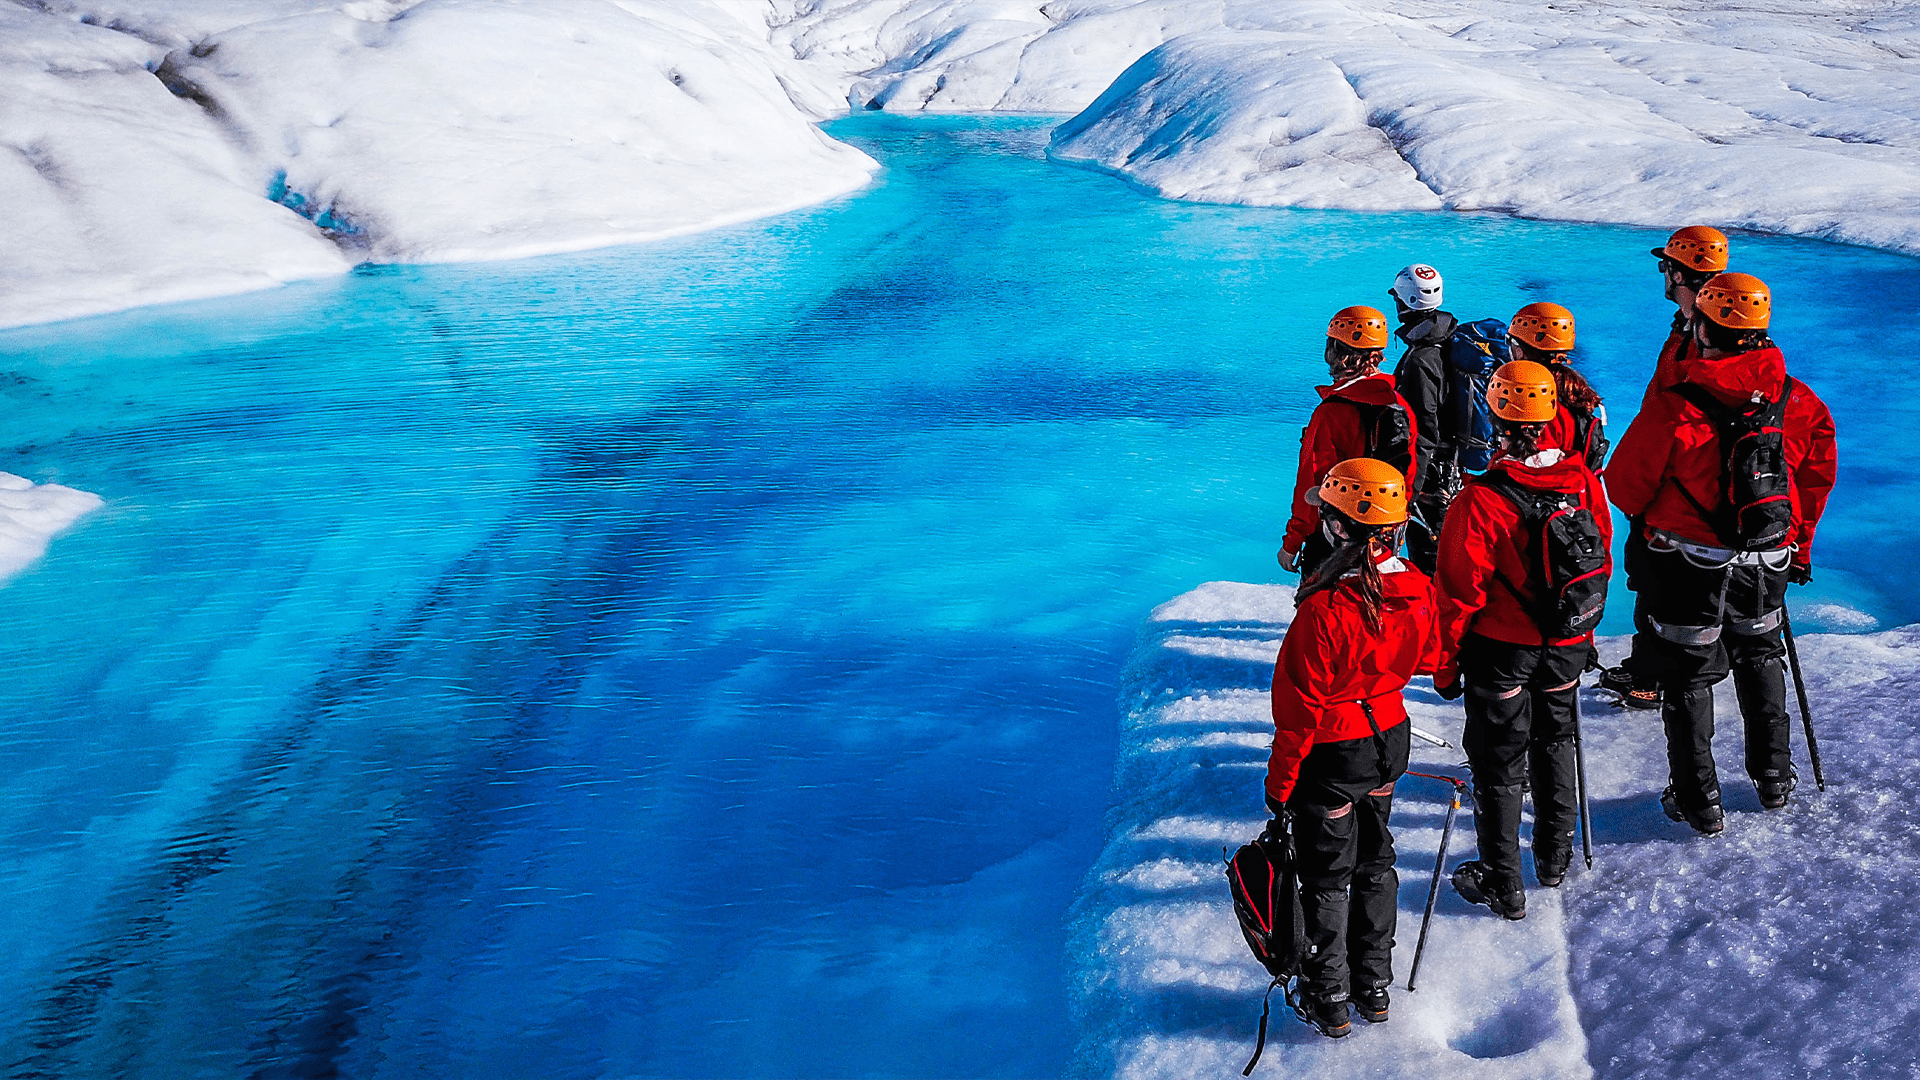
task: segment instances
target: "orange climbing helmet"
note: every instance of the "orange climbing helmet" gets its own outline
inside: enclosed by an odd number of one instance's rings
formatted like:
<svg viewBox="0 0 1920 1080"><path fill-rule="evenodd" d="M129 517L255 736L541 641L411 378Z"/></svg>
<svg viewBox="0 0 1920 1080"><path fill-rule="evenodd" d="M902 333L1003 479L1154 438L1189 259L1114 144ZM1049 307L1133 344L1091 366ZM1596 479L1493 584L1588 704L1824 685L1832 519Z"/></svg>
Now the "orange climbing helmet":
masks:
<svg viewBox="0 0 1920 1080"><path fill-rule="evenodd" d="M1495 416L1507 421L1522 423L1543 423L1553 420L1557 413L1557 387L1552 373L1543 365L1528 360L1515 360L1502 365L1491 377L1486 396Z"/></svg>
<svg viewBox="0 0 1920 1080"><path fill-rule="evenodd" d="M1764 282L1754 276L1742 273L1721 273L1707 281L1696 294L1695 308L1698 313L1719 326L1741 330L1764 330L1769 326L1771 310L1770 291Z"/></svg>
<svg viewBox="0 0 1920 1080"><path fill-rule="evenodd" d="M1384 461L1368 458L1352 458L1340 462L1329 470L1317 491L1321 504L1335 508L1353 521L1369 525L1397 525L1408 519L1408 496L1404 477L1398 469Z"/></svg>
<svg viewBox="0 0 1920 1080"><path fill-rule="evenodd" d="M1671 261L1694 273L1711 274L1725 271L1729 263L1729 248L1726 236L1720 231L1709 226L1696 225L1682 228L1674 232L1662 247L1651 249L1651 254Z"/></svg>
<svg viewBox="0 0 1920 1080"><path fill-rule="evenodd" d="M1334 315L1328 324L1327 337L1350 347L1363 350L1384 349L1391 343L1386 317L1379 311L1371 307L1361 305L1344 308Z"/></svg>
<svg viewBox="0 0 1920 1080"><path fill-rule="evenodd" d="M1525 306L1514 315L1509 326L1509 338L1523 343L1543 352L1567 352L1575 346L1575 327L1573 315L1569 310L1557 304L1546 302L1535 302Z"/></svg>

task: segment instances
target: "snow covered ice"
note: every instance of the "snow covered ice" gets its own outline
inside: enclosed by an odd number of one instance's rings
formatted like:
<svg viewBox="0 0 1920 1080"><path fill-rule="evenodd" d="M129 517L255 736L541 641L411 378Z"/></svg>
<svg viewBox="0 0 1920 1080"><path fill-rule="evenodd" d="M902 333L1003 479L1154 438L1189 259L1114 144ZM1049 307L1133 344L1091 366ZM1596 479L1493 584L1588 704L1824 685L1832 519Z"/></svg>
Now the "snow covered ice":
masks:
<svg viewBox="0 0 1920 1080"><path fill-rule="evenodd" d="M1665 819L1657 803L1667 770L1658 714L1614 710L1589 688L1583 726L1595 821L1595 869L1576 867L1560 891L1530 888L1528 918L1510 924L1462 901L1444 881L1416 991L1405 990L1447 798L1445 785L1409 776L1397 788L1394 818L1401 884L1392 1021L1333 1043L1301 1026L1280 1005L1257 1076L1660 1077L1715 1075L1910 1076L1914 1060L1914 998L1920 987L1920 922L1908 884L1920 870L1912 762L1920 757L1920 711L1910 690L1920 675L1920 630L1911 627L1869 636L1803 635L1800 640L1830 789L1816 792L1796 714L1794 740L1801 785L1785 812L1763 813L1742 770L1738 715L1729 685L1720 688L1717 755L1729 811L1727 833L1709 840ZM1260 792L1272 728L1266 686L1292 607L1292 588L1214 581L1159 607L1145 626L1123 684L1126 717L1110 838L1075 913L1091 1071L1133 1078L1225 1074L1246 1062L1268 977L1242 943L1222 877L1221 850L1247 841L1265 824ZM1420 679L1407 691L1412 722L1458 745L1465 714ZM1414 741L1412 769L1465 776L1458 753ZM1470 801L1454 826L1447 869L1475 855ZM1625 639L1601 639L1603 654L1617 661Z"/></svg>
<svg viewBox="0 0 1920 1080"><path fill-rule="evenodd" d="M43 555L50 539L101 505L102 501L97 495L56 484L38 484L10 473L0 472L0 583L23 569Z"/></svg>
<svg viewBox="0 0 1920 1080"><path fill-rule="evenodd" d="M529 5L500 0L429 0L423 3L55 3L44 13L10 5L0 11L0 145L0 198L15 208L0 276L0 325L46 320L148 302L231 292L349 269L355 262L503 258L658 237L814 204L864 185L875 164L861 152L827 138L811 123L838 107L837 94L767 40L764 13L752 5L666 1Z"/></svg>
<svg viewBox="0 0 1920 1080"><path fill-rule="evenodd" d="M1911 3L1838 11L1825 4L1592 4L1565 11L1528 3L1118 0L585 0L554 6L495 0L254 0L54 0L0 12L0 195L15 209L0 283L0 326L341 273L357 262L501 258L663 236L823 201L865 184L874 163L812 125L848 107L913 112L1080 112L1057 131L1053 156L1115 171L1161 195L1206 201L1358 209L1490 209L1548 218L1662 225L1690 219L1920 252L1920 25Z"/></svg>

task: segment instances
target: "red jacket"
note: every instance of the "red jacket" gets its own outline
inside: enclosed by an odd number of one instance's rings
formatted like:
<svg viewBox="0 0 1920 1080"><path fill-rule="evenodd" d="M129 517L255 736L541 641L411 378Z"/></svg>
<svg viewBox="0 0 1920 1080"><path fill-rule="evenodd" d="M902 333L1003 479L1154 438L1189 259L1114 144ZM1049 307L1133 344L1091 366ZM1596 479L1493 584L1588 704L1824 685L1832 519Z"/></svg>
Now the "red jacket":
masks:
<svg viewBox="0 0 1920 1080"><path fill-rule="evenodd" d="M1303 434L1291 515L1281 547L1289 555L1296 553L1320 522L1317 508L1307 502L1307 493L1316 489L1328 470L1341 461L1370 454L1370 434L1363 420L1363 411L1352 403L1369 406L1396 405L1407 414L1410 453L1418 442L1413 410L1396 390L1391 374L1377 373L1333 387L1315 387L1324 400L1315 409ZM1418 476L1417 461L1408 473Z"/></svg>
<svg viewBox="0 0 1920 1080"><path fill-rule="evenodd" d="M1367 701L1382 732L1408 720L1401 692L1412 675L1432 671L1438 658L1437 613L1432 586L1424 574L1398 559L1382 562L1383 599L1379 631L1367 627L1352 579L1313 595L1300 604L1282 644L1272 680L1272 712L1276 730L1268 769L1267 794L1282 803L1292 794L1303 761L1316 744L1373 737L1360 701Z"/></svg>
<svg viewBox="0 0 1920 1080"><path fill-rule="evenodd" d="M1680 485L1705 507L1718 508L1723 502L1723 455L1715 429L1703 411L1670 388L1656 392L1622 438L1609 466L1607 487L1612 502L1630 518L1644 514L1647 525L1700 544L1719 547L1726 543L1680 491ZM1795 564L1809 566L1812 537L1836 478L1836 449L1833 420L1825 404L1797 379L1785 411L1784 441L1794 506ZM1746 402L1755 394L1777 401L1787 373L1780 350L1770 347L1711 359L1686 355L1675 364L1676 381L1699 385L1727 404Z"/></svg>
<svg viewBox="0 0 1920 1080"><path fill-rule="evenodd" d="M1645 411L1660 392L1677 384L1680 380L1676 373L1679 362L1697 357L1697 347L1692 338L1689 326L1683 318L1676 313L1673 327L1656 361L1655 371L1643 398L1641 409Z"/></svg>
<svg viewBox="0 0 1920 1080"><path fill-rule="evenodd" d="M1468 483L1450 505L1440 537L1436 581L1441 621L1440 634L1445 660L1439 682L1448 682L1464 636L1470 632L1499 641L1524 645L1568 645L1589 641L1591 634L1548 642L1514 590L1536 587L1529 570L1539 564L1538 533L1524 525L1518 508L1506 496L1477 480ZM1611 517L1602 483L1578 456L1566 456L1547 466L1532 466L1506 458L1496 459L1486 476L1504 475L1533 490L1575 495L1595 518L1602 537L1611 545Z"/></svg>

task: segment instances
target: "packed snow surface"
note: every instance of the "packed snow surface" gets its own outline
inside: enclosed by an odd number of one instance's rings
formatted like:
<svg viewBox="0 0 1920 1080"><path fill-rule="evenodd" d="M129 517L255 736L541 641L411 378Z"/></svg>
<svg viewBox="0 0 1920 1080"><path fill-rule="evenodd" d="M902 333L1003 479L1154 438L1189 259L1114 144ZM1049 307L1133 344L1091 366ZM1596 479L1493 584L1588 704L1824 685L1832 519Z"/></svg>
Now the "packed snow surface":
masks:
<svg viewBox="0 0 1920 1080"><path fill-rule="evenodd" d="M1763 813L1742 771L1739 724L1730 686L1721 687L1717 755L1730 814L1725 834L1703 839L1664 818L1656 802L1667 772L1658 715L1615 711L1593 690L1584 694L1584 730L1594 818L1595 869L1576 871L1561 890L1530 889L1528 918L1511 924L1462 901L1444 880L1415 991L1405 989L1448 801L1447 785L1410 776L1399 784L1394 817L1401 883L1392 1020L1333 1043L1308 1030L1279 1004L1257 1075L1474 1077L1911 1076L1920 1017L1920 924L1904 882L1920 867L1912 838L1920 828L1910 764L1920 752L1920 715L1905 689L1920 677L1920 627L1867 636L1806 635L1800 639L1829 789L1817 793L1796 718L1795 753L1803 784L1786 811ZM1292 610L1291 587L1211 582L1156 609L1129 665L1123 702L1127 712L1109 840L1076 910L1084 1068L1128 1078L1229 1075L1249 1058L1267 977L1241 941L1222 873L1221 854L1256 835L1266 819L1260 792L1272 727L1266 685ZM1420 679L1407 691L1412 722L1459 745L1464 714ZM1459 752L1414 741L1413 770L1467 776ZM1450 836L1446 870L1476 855L1469 799ZM1625 640L1602 641L1603 654L1615 659Z"/></svg>
<svg viewBox="0 0 1920 1080"><path fill-rule="evenodd" d="M1537 217L1664 226L1697 221L1920 250L1920 4L1597 3L1558 8L1506 0L573 0L50 0L0 9L0 195L11 208L0 280L0 326L33 322L341 272L358 262L500 258L657 237L822 201L862 185L875 163L812 124L841 110L1078 112L1056 132L1053 156L1113 171L1162 196L1217 202L1338 208L1499 210Z"/></svg>
<svg viewBox="0 0 1920 1080"><path fill-rule="evenodd" d="M0 472L0 583L43 556L50 539L102 504L98 495L57 484L38 484L10 473Z"/></svg>

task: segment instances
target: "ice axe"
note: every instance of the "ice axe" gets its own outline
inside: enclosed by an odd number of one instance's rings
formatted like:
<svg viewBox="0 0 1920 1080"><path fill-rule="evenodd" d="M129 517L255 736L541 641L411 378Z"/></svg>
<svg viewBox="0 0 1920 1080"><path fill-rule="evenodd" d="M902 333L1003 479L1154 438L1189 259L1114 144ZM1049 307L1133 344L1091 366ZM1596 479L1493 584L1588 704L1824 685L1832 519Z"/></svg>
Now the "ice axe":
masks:
<svg viewBox="0 0 1920 1080"><path fill-rule="evenodd" d="M1784 641L1794 682L1810 756L1818 790L1824 791L1824 780L1818 747L1811 719L1809 703L1791 624L1786 605L1783 603L1780 609Z"/></svg>
<svg viewBox="0 0 1920 1080"><path fill-rule="evenodd" d="M1421 958L1427 939L1431 918L1435 908L1450 835L1461 803L1461 796L1468 785L1458 778L1409 771L1405 774L1446 782L1453 787L1443 829L1415 953L1407 984L1408 991L1413 992Z"/></svg>
<svg viewBox="0 0 1920 1080"><path fill-rule="evenodd" d="M1581 679L1577 676L1573 688L1573 738L1576 762L1576 780L1582 848L1586 869L1591 870L1594 862L1592 836L1592 829L1582 737Z"/></svg>

